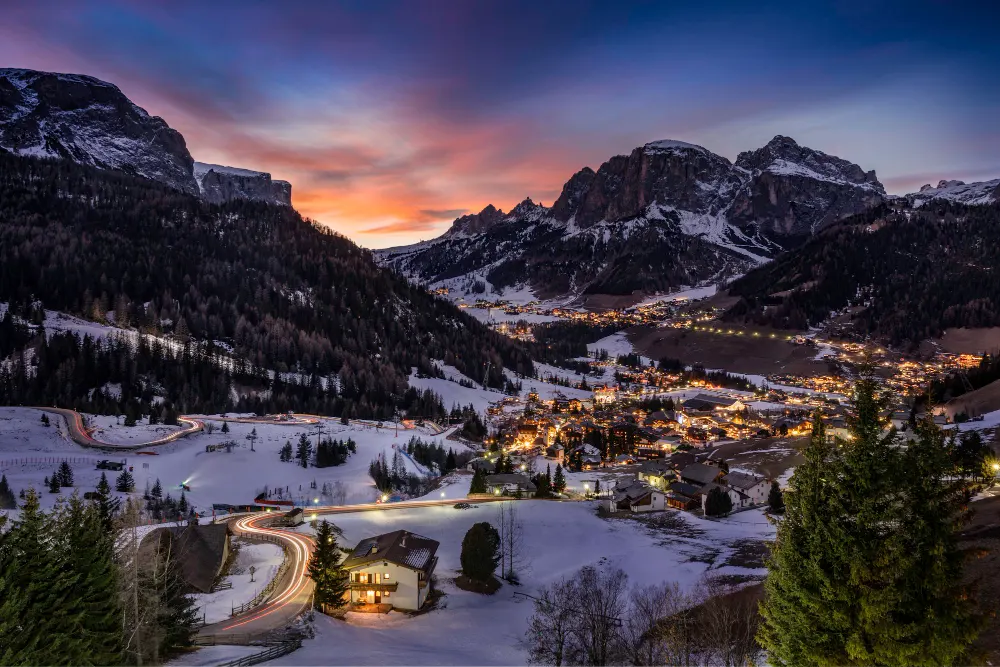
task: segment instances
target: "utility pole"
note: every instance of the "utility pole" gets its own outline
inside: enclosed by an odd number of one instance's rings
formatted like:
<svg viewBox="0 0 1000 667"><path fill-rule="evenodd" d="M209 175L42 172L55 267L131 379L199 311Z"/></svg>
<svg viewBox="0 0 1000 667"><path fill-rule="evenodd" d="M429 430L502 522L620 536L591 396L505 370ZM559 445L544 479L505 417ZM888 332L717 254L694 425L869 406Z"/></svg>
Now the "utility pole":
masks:
<svg viewBox="0 0 1000 667"><path fill-rule="evenodd" d="M321 420L317 420L316 427L317 434L316 449L317 453L319 451L321 438L324 428L323 422Z"/></svg>
<svg viewBox="0 0 1000 667"><path fill-rule="evenodd" d="M251 451L255 453L254 445L259 436L257 434L256 428L254 427L250 434L246 436L246 439L250 441L251 447Z"/></svg>

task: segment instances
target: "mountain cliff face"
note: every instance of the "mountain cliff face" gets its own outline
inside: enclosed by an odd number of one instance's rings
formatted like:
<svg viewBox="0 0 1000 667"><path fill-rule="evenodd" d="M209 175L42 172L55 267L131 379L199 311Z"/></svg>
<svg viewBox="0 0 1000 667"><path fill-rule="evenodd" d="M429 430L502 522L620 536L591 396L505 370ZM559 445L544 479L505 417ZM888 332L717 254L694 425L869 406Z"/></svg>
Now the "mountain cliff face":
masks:
<svg viewBox="0 0 1000 667"><path fill-rule="evenodd" d="M195 162L193 173L203 199L211 203L222 203L238 199L258 201L280 205L291 206L291 184L286 181L272 179L269 173L247 170L199 162Z"/></svg>
<svg viewBox="0 0 1000 667"><path fill-rule="evenodd" d="M922 186L918 192L903 195L912 207L919 207L934 199L944 200L971 205L979 205L1000 202L1000 178L991 181L968 183L958 180L941 180L935 188L928 184Z"/></svg>
<svg viewBox="0 0 1000 667"><path fill-rule="evenodd" d="M67 159L86 165L116 170L162 182L189 194L196 194L198 189L192 174L193 160L180 133L170 128L161 118L153 116L131 102L116 86L88 76L50 73L19 69L0 69L0 146L14 154Z"/></svg>
<svg viewBox="0 0 1000 667"><path fill-rule="evenodd" d="M67 159L88 166L117 171L158 181L187 194L200 195L210 203L223 203L237 198L291 206L291 184L273 179L267 173L195 162L188 151L183 136L158 117L152 116L129 100L116 86L89 76L41 72L21 69L0 69L0 149L19 155Z"/></svg>
<svg viewBox="0 0 1000 667"><path fill-rule="evenodd" d="M700 146L673 140L652 142L604 162L596 171L586 167L571 177L550 209L526 200L508 214L490 206L478 214L460 217L444 235L429 242L377 252L377 257L415 280L480 293L488 287L498 294L508 287L529 287L536 296L548 297L595 293L623 294L666 290L707 281L718 282L746 272L832 223L882 203L886 192L874 175L845 160L801 146L780 135L759 150L740 154L736 164Z"/></svg>

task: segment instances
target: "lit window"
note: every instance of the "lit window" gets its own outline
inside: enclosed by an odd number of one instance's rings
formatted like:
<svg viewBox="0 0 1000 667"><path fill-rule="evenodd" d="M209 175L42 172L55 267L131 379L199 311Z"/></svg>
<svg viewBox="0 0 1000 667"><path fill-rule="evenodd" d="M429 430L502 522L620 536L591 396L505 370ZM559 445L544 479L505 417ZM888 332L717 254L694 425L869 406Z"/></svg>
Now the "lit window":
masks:
<svg viewBox="0 0 1000 667"><path fill-rule="evenodd" d="M389 591L385 591L382 597L385 599L390 597L390 593Z"/></svg>
<svg viewBox="0 0 1000 667"><path fill-rule="evenodd" d="M383 577L384 581L388 581L392 578L391 577L389 572L385 572Z"/></svg>

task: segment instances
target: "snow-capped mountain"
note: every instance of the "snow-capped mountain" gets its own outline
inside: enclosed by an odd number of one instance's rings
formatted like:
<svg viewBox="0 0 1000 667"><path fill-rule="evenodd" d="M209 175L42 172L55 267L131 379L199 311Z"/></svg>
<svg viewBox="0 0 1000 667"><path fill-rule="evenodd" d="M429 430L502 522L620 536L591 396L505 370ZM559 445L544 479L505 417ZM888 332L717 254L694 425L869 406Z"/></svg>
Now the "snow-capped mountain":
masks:
<svg viewBox="0 0 1000 667"><path fill-rule="evenodd" d="M511 287L525 287L541 298L592 293L625 294L663 290L707 282L720 282L751 269L830 224L883 202L886 193L874 174L838 157L800 146L787 137L778 136L761 149L740 154L735 164L701 146L674 140L652 142L604 162L597 171L585 167L571 177L550 209L526 199L508 214L490 205L478 214L461 216L443 236L428 242L377 252L378 259L418 281L479 293L488 288L498 292Z"/></svg>
<svg viewBox="0 0 1000 667"><path fill-rule="evenodd" d="M273 180L269 173L205 163L195 162L193 172L202 198L213 203L220 203L235 199L246 199L291 206L291 183L281 180Z"/></svg>
<svg viewBox="0 0 1000 667"><path fill-rule="evenodd" d="M922 186L918 192L905 195L911 206L918 207L933 199L942 199L970 205L976 205L1000 202L1000 178L991 181L968 183L958 180L941 180L935 188L929 184Z"/></svg>
<svg viewBox="0 0 1000 667"><path fill-rule="evenodd" d="M215 203L235 198L246 198L290 205L291 186L285 181L271 181L270 174L214 165L196 165L181 134L168 126L163 119L151 115L128 99L117 86L89 76L0 67L0 149L19 155L65 159L104 169L115 170L158 181L189 194L198 194Z"/></svg>

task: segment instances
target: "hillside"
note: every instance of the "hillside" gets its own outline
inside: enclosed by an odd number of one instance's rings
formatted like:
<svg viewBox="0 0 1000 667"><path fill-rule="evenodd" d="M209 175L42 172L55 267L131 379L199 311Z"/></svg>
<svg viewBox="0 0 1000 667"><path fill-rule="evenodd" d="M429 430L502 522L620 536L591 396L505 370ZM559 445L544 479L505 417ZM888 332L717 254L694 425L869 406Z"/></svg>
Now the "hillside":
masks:
<svg viewBox="0 0 1000 667"><path fill-rule="evenodd" d="M358 416L391 416L406 388L411 369L437 376L436 359L497 388L505 385L504 368L531 375L533 367L526 350L442 301L376 265L369 253L342 237L302 219L292 208L239 200L215 205L157 182L61 161L0 154L0 302L11 302L11 311L29 319L44 307L193 343L211 341L212 350L226 350L250 366L230 370L253 379L252 367L297 374L305 385L293 394L319 401L319 408L335 414L347 410ZM173 365L159 353L147 350L145 358L164 383L172 373L169 391L186 408L225 410L234 378L197 361L186 348ZM76 393L118 380L104 377L117 369L122 351L102 360L110 366L88 379L75 360L79 352L62 343L48 352L63 355L44 369L58 390L58 377L74 378Z"/></svg>
<svg viewBox="0 0 1000 667"><path fill-rule="evenodd" d="M627 295L637 292L660 292L703 283L717 283L750 270L841 219L883 202L885 191L874 175L847 161L800 145L788 137L778 136L760 149L740 154L735 163L700 146L673 140L652 142L604 162L596 171L586 167L571 176L550 208L526 199L508 213L489 205L479 213L459 217L443 236L427 242L377 252L379 261L420 282L453 290L457 295L496 294L527 290L530 298L572 297L587 294Z"/></svg>
<svg viewBox="0 0 1000 667"><path fill-rule="evenodd" d="M726 312L726 318L785 328L803 328L827 323L841 333L858 337L874 336L894 344L911 344L940 335L949 327L990 327L1000 324L1000 280L996 274L1000 265L1000 205L968 206L936 198L917 209L880 207L829 228L797 249L784 254L729 285L729 293L741 299Z"/></svg>

